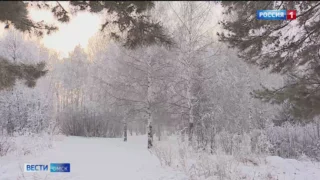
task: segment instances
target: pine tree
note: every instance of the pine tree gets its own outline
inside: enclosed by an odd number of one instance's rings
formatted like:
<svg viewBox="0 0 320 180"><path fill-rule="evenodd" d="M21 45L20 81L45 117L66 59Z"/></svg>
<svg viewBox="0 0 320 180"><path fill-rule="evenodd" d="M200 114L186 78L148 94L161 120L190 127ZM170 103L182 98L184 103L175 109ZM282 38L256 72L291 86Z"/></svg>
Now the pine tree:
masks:
<svg viewBox="0 0 320 180"><path fill-rule="evenodd" d="M93 13L99 13L105 10L109 15L116 14L115 19L105 21L101 26L101 31L103 31L107 26L116 25L117 29L114 31L110 32L110 36L115 39L122 42L125 47L132 49L147 45L159 44L169 46L173 45L173 42L170 37L166 34L164 29L159 22L152 21L149 16L144 13L154 8L154 3L150 1L78 1L70 1L69 5L74 13L85 11ZM52 2L30 2L16 1L12 2L8 1L9 2L0 2L0 21L6 23L6 28L8 28L12 25L14 25L16 29L26 32L32 32L41 37L45 31L48 35L53 31L59 30L56 26L47 24L42 22L35 22L28 18L28 7L35 7L42 9L50 10L59 22L66 23L70 21L70 14L58 1L54 3Z"/></svg>
<svg viewBox="0 0 320 180"><path fill-rule="evenodd" d="M288 1L245 2L222 2L222 5L225 9L224 13L228 18L220 22L225 32L218 34L220 40L227 43L233 48L237 48L239 51L238 55L247 62L258 66L262 69L270 69L272 73L278 73L289 76L292 82L278 89L268 89L264 87L262 90L258 90L253 93L254 97L261 99L267 102L280 104L287 102L291 104L291 113L296 117L303 119L310 119L320 114L320 93L319 89L320 85L320 68L319 53L320 43L319 39L320 31L320 19L318 18L320 11L320 2ZM293 9L297 10L297 20L275 21L264 21L256 19L256 11L263 9Z"/></svg>
<svg viewBox="0 0 320 180"><path fill-rule="evenodd" d="M45 69L45 63L40 63L36 65L17 63L11 62L2 57L0 59L0 90L7 89L13 87L18 79L25 80L25 84L29 87L34 87L37 79L45 75L47 71ZM34 29L36 29L36 34L41 35L41 31L37 30L45 28L49 32L55 29L54 27L50 27L46 25L39 23L35 23L31 20L28 17L27 4L21 1L17 1L5 2L4 1L0 3L0 22L6 23L5 29L7 29L13 24L15 28L23 32L30 32Z"/></svg>
<svg viewBox="0 0 320 180"><path fill-rule="evenodd" d="M14 86L16 82L16 80L20 79L25 81L25 84L29 87L34 87L37 79L43 76L47 73L47 70L43 70L45 69L45 65L44 63L40 63L36 65L20 64L16 64L8 61L2 58L0 58L0 90L6 89Z"/></svg>
<svg viewBox="0 0 320 180"><path fill-rule="evenodd" d="M121 33L111 32L110 34L112 38L122 42L125 47L133 49L141 46L157 44L170 46L174 44L169 36L165 34L165 31L159 22L152 22L144 13L154 7L154 3L150 1L138 2L131 1L126 2L112 1L72 1L69 5L73 8L74 12L87 11L94 13L98 13L105 10L110 14L116 14L116 19L111 21L107 21L102 25L101 30L104 30L106 26L110 24L117 25L118 29ZM70 16L68 11L57 1L55 4L46 2L2 1L0 4L0 22L4 22L6 29L13 25L17 29L23 32L33 33L38 36L42 36L45 31L48 34L58 29L56 26L47 24L42 22L33 22L28 16L28 6L34 6L40 9L46 9L51 11L59 22L70 22ZM34 86L36 78L43 76L46 72L43 68L44 64L34 65L14 64L3 59L4 60L0 60L1 78L2 79L0 89L12 87L17 79L25 79L29 87ZM26 66L35 72L32 73L26 70ZM126 36L121 35L126 34Z"/></svg>

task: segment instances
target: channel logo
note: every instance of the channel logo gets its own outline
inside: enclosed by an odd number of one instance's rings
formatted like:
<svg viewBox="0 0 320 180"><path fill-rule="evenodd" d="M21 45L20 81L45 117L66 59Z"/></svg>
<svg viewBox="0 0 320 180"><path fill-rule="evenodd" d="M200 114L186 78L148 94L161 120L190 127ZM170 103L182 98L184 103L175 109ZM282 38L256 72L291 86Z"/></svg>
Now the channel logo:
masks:
<svg viewBox="0 0 320 180"><path fill-rule="evenodd" d="M46 164L35 164L25 163L24 166L24 172L40 172L42 171L49 172L49 168L50 170L50 172L70 172L70 163L50 163L50 166Z"/></svg>
<svg viewBox="0 0 320 180"><path fill-rule="evenodd" d="M292 20L296 19L296 10L257 10L256 15L258 20Z"/></svg>
<svg viewBox="0 0 320 180"><path fill-rule="evenodd" d="M29 164L25 163L24 166L24 172L35 172L44 171L48 171L48 165L42 164Z"/></svg>
<svg viewBox="0 0 320 180"><path fill-rule="evenodd" d="M50 166L50 172L70 172L70 163L51 163Z"/></svg>

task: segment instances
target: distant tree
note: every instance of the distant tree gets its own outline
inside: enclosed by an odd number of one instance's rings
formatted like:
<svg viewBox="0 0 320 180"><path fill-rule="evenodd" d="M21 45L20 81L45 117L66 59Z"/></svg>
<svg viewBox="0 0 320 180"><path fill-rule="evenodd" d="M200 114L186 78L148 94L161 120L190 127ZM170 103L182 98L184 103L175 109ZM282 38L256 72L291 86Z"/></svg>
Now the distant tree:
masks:
<svg viewBox="0 0 320 180"><path fill-rule="evenodd" d="M290 112L296 117L303 119L311 119L320 114L320 54L320 43L319 39L320 31L320 19L318 18L320 13L320 3L316 1L281 1L247 2L246 3L228 1L230 2L222 2L222 5L225 9L224 13L227 17L220 22L223 28L227 32L218 33L220 40L227 43L233 48L237 48L239 51L238 55L248 63L257 65L262 69L271 69L271 73L278 73L287 75L292 79L290 83L278 89L270 89L264 88L254 92L254 96L267 102L281 104L287 101L291 104ZM297 10L297 20L275 21L264 21L256 19L256 10L261 9L293 9Z"/></svg>
<svg viewBox="0 0 320 180"><path fill-rule="evenodd" d="M179 109L182 115L188 122L187 130L188 130L189 141L192 141L197 124L203 119L202 116L208 111L212 104L210 104L208 97L208 87L206 87L208 80L212 79L212 71L211 67L213 58L218 55L219 49L216 41L207 33L211 27L204 23L208 21L211 14L212 4L208 2L181 2L177 3L177 8L170 7L174 12L179 11L174 15L179 20L176 24L174 31L176 42L178 42L177 48L175 49L177 57L175 61L176 70L177 74L176 75L174 88L172 89L173 93L172 97L168 99L172 109Z"/></svg>

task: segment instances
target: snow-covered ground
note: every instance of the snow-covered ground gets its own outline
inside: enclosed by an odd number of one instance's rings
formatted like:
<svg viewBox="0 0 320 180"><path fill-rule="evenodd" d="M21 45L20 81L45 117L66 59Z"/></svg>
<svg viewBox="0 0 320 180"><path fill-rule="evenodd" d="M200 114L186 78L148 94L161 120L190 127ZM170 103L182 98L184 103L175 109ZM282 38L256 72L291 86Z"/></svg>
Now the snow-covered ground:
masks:
<svg viewBox="0 0 320 180"><path fill-rule="evenodd" d="M189 165L188 172L182 170L180 160L180 166L172 162L170 167L160 163L155 151L151 152L146 148L146 136L134 136L128 138L128 142L124 142L119 138L95 138L73 137L58 136L53 139L52 149L36 148L38 153L34 153L25 155L14 153L0 158L0 180L78 180L177 180L202 179L206 180L217 179L221 179L289 180L320 180L320 163L308 162L300 162L300 161L271 156L259 160L253 163L245 160L241 162L232 157L198 156L193 156L197 153L183 152L181 148L178 153L185 155L181 159L186 158L190 160ZM71 173L65 173L35 172L24 173L23 167L24 163L41 164L48 164L53 162L58 163L71 163ZM172 146L170 152L165 148L161 150L167 151L165 156L171 156L173 162L178 159L173 149L179 145L164 141L159 143L168 147ZM202 177L200 170L204 172L211 168L212 170L212 176L203 174ZM159 155L160 146L156 146ZM23 143L27 144L28 142L25 138Z"/></svg>
<svg viewBox="0 0 320 180"><path fill-rule="evenodd" d="M187 179L180 173L161 166L157 158L148 151L146 147L146 136L138 136L136 137L129 137L129 141L126 143L118 138L113 139L99 138L65 137L59 141L56 140L53 148L37 155L17 156L15 157L11 155L0 158L0 180L25 180L38 180L42 179L51 180L121 180L167 180L174 179L174 180ZM71 163L71 173L31 172L24 173L23 167L24 163L40 164L61 163Z"/></svg>
<svg viewBox="0 0 320 180"><path fill-rule="evenodd" d="M182 142L178 140L178 138L170 136L167 140L156 143L153 151L161 160L162 164L182 172L191 180L320 180L320 163L309 161L311 160L300 161L293 159L286 159L276 156L268 156L258 155L242 152L240 148L234 155L227 155L219 150L213 155L205 153L201 150L197 152L188 146L188 142Z"/></svg>

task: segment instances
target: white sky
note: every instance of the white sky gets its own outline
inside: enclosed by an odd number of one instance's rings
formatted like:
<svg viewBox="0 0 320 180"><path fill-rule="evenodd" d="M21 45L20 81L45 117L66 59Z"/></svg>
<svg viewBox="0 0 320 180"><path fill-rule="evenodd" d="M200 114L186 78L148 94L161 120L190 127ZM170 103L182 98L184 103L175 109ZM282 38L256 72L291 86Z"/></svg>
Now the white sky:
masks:
<svg viewBox="0 0 320 180"><path fill-rule="evenodd" d="M60 53L61 57L67 57L69 53L74 49L74 47L80 44L85 50L88 44L88 40L98 32L103 22L102 18L97 14L92 14L88 12L79 12L76 16L72 16L70 22L65 24L60 23L55 19L50 11L44 10L40 10L33 8L29 8L29 14L32 19L37 22L42 20L47 23L52 23L57 26L58 26L59 30L54 32L50 35L46 35L40 40L46 48L52 49ZM218 6L214 11L215 16L210 19L210 24L215 24L218 19L217 15L221 13L221 7ZM70 12L68 5L69 2L65 1L66 2L60 2L66 10ZM0 28L0 35L3 34L4 30L3 28ZM215 35L214 28L210 29ZM175 16L170 18L176 18Z"/></svg>
<svg viewBox="0 0 320 180"><path fill-rule="evenodd" d="M102 22L98 15L87 12L84 13L82 12L71 18L70 22L62 24L57 22L54 18L51 12L43 10L30 9L29 14L32 19L36 21L40 21L44 20L44 21L49 23L53 23L59 27L58 31L54 32L50 35L45 35L41 40L46 47L60 52L62 56L66 57L70 51L72 51L76 45L80 45L85 48L87 47L88 41L94 34L98 32L101 26ZM64 3L66 2L61 2Z"/></svg>

